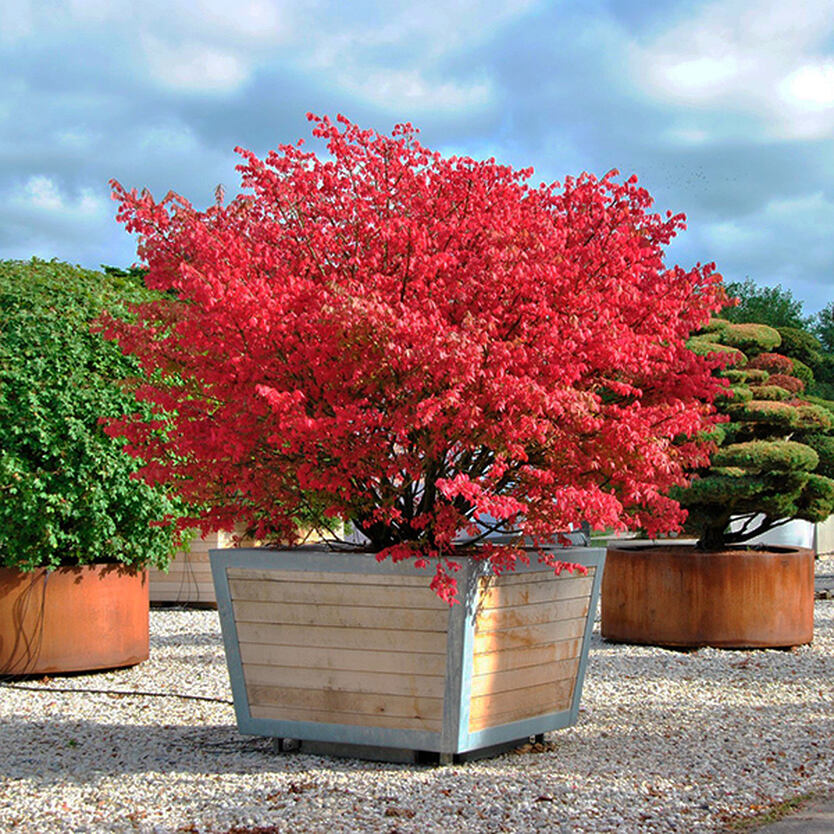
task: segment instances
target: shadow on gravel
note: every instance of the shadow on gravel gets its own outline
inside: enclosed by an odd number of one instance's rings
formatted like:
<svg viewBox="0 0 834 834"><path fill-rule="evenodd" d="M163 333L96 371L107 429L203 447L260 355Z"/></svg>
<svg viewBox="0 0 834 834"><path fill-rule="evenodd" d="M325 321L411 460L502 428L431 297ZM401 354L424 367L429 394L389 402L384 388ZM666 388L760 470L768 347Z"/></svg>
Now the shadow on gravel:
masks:
<svg viewBox="0 0 834 834"><path fill-rule="evenodd" d="M445 767L388 764L274 751L271 739L240 736L234 724L198 726L120 725L87 721L29 720L12 715L0 725L0 749L6 751L0 777L31 780L42 787L71 782L85 784L109 776L154 772L203 774L292 773L323 767L332 773L381 770L441 773ZM480 770L499 770L522 764L525 756L551 756L555 773L564 757L571 758L577 747L593 746L595 760L602 762L617 761L627 749L629 760L652 759L657 748L675 741L683 749L701 749L704 768L710 769L710 754L734 759L740 779L749 776L753 781L761 767L783 768L802 765L782 759L785 743L794 744L806 710L818 713L813 725L808 727L808 762L829 757L828 749L819 748L819 739L834 737L834 717L819 720L819 714L830 710L829 703L821 701L817 704L764 706L755 710L755 716L745 730L726 733L726 737L719 731L726 708L718 703L708 708L597 707L592 714L579 717L585 731L580 737L569 729L550 734L545 744L527 745L520 750L472 763ZM664 765L667 777L697 778L688 765L670 759ZM465 773L470 764L454 765L454 772Z"/></svg>

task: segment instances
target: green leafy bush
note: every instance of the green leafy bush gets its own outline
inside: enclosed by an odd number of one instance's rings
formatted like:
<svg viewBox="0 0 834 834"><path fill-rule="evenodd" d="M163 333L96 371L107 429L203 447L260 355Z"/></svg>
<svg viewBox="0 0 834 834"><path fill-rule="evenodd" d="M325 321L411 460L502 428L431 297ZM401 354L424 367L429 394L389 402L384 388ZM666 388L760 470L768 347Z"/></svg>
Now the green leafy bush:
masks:
<svg viewBox="0 0 834 834"><path fill-rule="evenodd" d="M128 303L151 299L138 272L107 268L103 274L59 262L34 259L30 262L0 261L0 513L0 565L29 569L101 562L119 562L140 567L150 563L164 567L179 543L172 528L180 508L161 491L130 477L140 464L122 451L122 441L106 437L99 420L141 410L133 396L116 383L136 373L135 359L123 356L117 345L90 331L91 322L104 310L125 317Z"/></svg>

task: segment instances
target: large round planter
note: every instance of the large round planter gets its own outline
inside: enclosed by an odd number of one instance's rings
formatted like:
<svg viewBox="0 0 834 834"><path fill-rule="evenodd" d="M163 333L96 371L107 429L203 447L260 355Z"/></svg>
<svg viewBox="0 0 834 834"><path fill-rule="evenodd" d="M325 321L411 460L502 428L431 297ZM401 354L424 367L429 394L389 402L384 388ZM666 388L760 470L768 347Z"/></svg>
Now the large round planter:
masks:
<svg viewBox="0 0 834 834"><path fill-rule="evenodd" d="M149 611L147 573L110 564L78 567L24 572L8 568L0 568L0 674L53 674L129 666L147 659L149 652Z"/></svg>
<svg viewBox="0 0 834 834"><path fill-rule="evenodd" d="M483 561L457 555L460 604L449 607L430 590L431 570L418 570L410 562L377 561L374 553L335 553L312 547L284 551L263 549L211 550L211 561L239 731L289 740L306 752L398 761L445 761L488 754L576 721L604 557L602 549L573 548L560 551L559 558L587 565L588 574L555 573L534 560L498 577L489 576Z"/></svg>
<svg viewBox="0 0 834 834"><path fill-rule="evenodd" d="M620 545L608 548L601 595L601 636L610 641L676 647L701 647L745 648L788 647L810 643L813 637L814 579L814 554L811 549L794 547L769 547L710 552L697 551L693 545L663 544Z"/></svg>

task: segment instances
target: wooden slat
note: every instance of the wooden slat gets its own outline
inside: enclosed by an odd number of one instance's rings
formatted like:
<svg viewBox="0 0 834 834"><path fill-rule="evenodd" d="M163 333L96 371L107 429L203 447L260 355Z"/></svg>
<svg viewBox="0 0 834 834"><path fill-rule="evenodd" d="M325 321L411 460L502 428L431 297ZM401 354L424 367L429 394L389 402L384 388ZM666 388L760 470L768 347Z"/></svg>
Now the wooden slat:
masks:
<svg viewBox="0 0 834 834"><path fill-rule="evenodd" d="M192 552L181 552L175 555L166 572L155 569L149 569L149 598L151 602L212 603L216 600L209 559L207 552L201 552L201 547L216 546L211 540L198 539L192 542Z"/></svg>
<svg viewBox="0 0 834 834"><path fill-rule="evenodd" d="M411 631L446 632L449 611L416 610L368 607L349 607L303 604L282 604L271 602L232 601L236 623L255 622L295 625L337 626L347 628L386 628L395 623L399 630Z"/></svg>
<svg viewBox="0 0 834 834"><path fill-rule="evenodd" d="M582 638L578 637L527 648L515 648L504 651L480 652L473 656L473 675L477 675L514 670L522 670L528 667L560 661L579 656L582 644Z"/></svg>
<svg viewBox="0 0 834 834"><path fill-rule="evenodd" d="M476 624L477 633L481 633L562 621L586 616L589 604L589 597L565 600L537 604L488 609L478 612Z"/></svg>
<svg viewBox="0 0 834 834"><path fill-rule="evenodd" d="M483 577L481 583L488 583L492 586L521 584L543 582L552 582L556 576L554 570L550 568L545 568L541 570L525 572L507 572L500 575ZM563 570L558 578L563 579L594 577L595 567L589 567L586 574L582 574L577 571L571 572Z"/></svg>
<svg viewBox="0 0 834 834"><path fill-rule="evenodd" d="M550 706L560 700L565 692L570 690L573 681L562 680L555 683L551 682L512 690L492 693L471 698L470 707L470 717L476 720L485 715L499 714L513 710L528 708L531 715L541 714L550 710Z"/></svg>
<svg viewBox="0 0 834 834"><path fill-rule="evenodd" d="M389 586L395 582L399 586L428 587L432 577L426 574L411 576L398 575L395 579L392 575L342 572L271 569L265 570L229 567L226 572L229 580L235 579L286 582L318 582L367 585L380 585Z"/></svg>
<svg viewBox="0 0 834 834"><path fill-rule="evenodd" d="M339 712L350 712L358 714L398 716L412 718L441 719L443 710L443 698L356 693L334 690L314 690L283 686L265 686L246 683L250 705L284 707Z"/></svg>
<svg viewBox="0 0 834 834"><path fill-rule="evenodd" d="M574 658L549 664L544 664L526 669L521 672L514 670L503 672L474 675L471 680L471 697L485 696L494 693L516 691L521 687L537 686L543 684L554 684L560 681L574 678L578 667L578 658Z"/></svg>
<svg viewBox="0 0 834 834"><path fill-rule="evenodd" d="M180 563L172 563L167 572L156 570L152 571L153 575L161 579L186 576L187 577L197 576L207 579L211 579L212 574L208 563L202 564L195 564L193 563L184 565Z"/></svg>
<svg viewBox="0 0 834 834"><path fill-rule="evenodd" d="M252 706L251 711L252 717L289 721L300 721L333 724L372 726L394 729L408 729L441 732L442 720L437 718L392 716L379 714L371 716L349 712L311 710L302 708L258 706Z"/></svg>
<svg viewBox="0 0 834 834"><path fill-rule="evenodd" d="M570 620L564 620L556 623L542 624L489 632L477 633L474 638L474 653L503 651L515 648L525 648L580 637L584 634L586 618L581 617Z"/></svg>
<svg viewBox="0 0 834 834"><path fill-rule="evenodd" d="M402 651L376 651L271 645L240 643L242 663L259 663L279 666L375 672L394 672L406 674L445 675L446 665L446 654L409 653Z"/></svg>
<svg viewBox="0 0 834 834"><path fill-rule="evenodd" d="M405 607L443 611L448 614L449 605L443 601L428 587L386 587L379 585L346 584L342 582L325 583L321 582L306 582L303 573L291 581L271 581L231 579L230 584L230 594L234 600L291 603L314 603L318 605Z"/></svg>
<svg viewBox="0 0 834 834"><path fill-rule="evenodd" d="M315 691L338 691L371 694L386 694L416 697L443 697L445 677L398 673L376 673L364 671L353 671L261 665L243 663L244 677L248 685L284 687L288 686Z"/></svg>
<svg viewBox="0 0 834 834"><path fill-rule="evenodd" d="M522 689L507 693L500 693L471 699L470 712L469 731L473 732L489 727L568 709L570 705L573 688L573 679L556 683Z"/></svg>
<svg viewBox="0 0 834 834"><path fill-rule="evenodd" d="M152 589L154 594L161 593L166 593L187 592L191 594L197 591L209 596L214 600L214 590L213 585L205 583L185 583L184 582L155 582Z"/></svg>
<svg viewBox="0 0 834 834"><path fill-rule="evenodd" d="M212 584L212 576L210 571L182 569L178 566L174 566L172 570L170 570L166 573L159 571L152 572L151 577L156 581L165 582L184 581L198 581Z"/></svg>
<svg viewBox="0 0 834 834"><path fill-rule="evenodd" d="M484 583L478 607L483 610L503 607L550 602L591 596L593 577L574 576L570 578L562 578L545 582L505 584Z"/></svg>
<svg viewBox="0 0 834 834"><path fill-rule="evenodd" d="M274 625L262 623L239 623L236 628L241 642L304 647L332 647L336 648L438 653L446 655L446 634L437 632L409 631L390 629L352 629L335 627Z"/></svg>

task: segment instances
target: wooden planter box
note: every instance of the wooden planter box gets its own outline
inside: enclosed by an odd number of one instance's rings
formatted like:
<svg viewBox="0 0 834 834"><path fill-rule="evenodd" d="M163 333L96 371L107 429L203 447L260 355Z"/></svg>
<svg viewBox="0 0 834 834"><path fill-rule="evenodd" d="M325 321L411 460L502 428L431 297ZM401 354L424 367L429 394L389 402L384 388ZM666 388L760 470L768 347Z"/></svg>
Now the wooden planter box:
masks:
<svg viewBox="0 0 834 834"><path fill-rule="evenodd" d="M464 556L457 577L462 603L449 608L429 589L430 572L416 570L411 563L377 562L373 554L328 552L311 547L284 551L257 549L211 550L211 561L238 725L241 733L295 740L306 751L399 761L450 760L463 754L487 753L576 722L604 559L603 549L571 548L560 551L560 558L587 565L588 575L564 573L559 577L539 563L499 577L486 575L483 563Z"/></svg>
<svg viewBox="0 0 834 834"><path fill-rule="evenodd" d="M834 552L834 516L829 516L825 521L814 524L814 550L818 556L826 556L830 557Z"/></svg>
<svg viewBox="0 0 834 834"><path fill-rule="evenodd" d="M214 532L191 540L189 549L178 552L172 560L167 572L154 568L148 569L149 585L150 603L188 605L199 607L217 608L209 555L209 551L214 548L218 549L233 548L233 536L243 536L245 531L242 525L236 527L234 533L222 531ZM242 543L251 546L257 544L249 538ZM318 539L312 533L307 533L311 541Z"/></svg>
<svg viewBox="0 0 834 834"><path fill-rule="evenodd" d="M148 570L150 603L170 603L216 607L216 602L208 551L212 548L224 548L232 546L232 534L220 531L192 540L190 549L178 552L172 560L167 572L152 568Z"/></svg>

